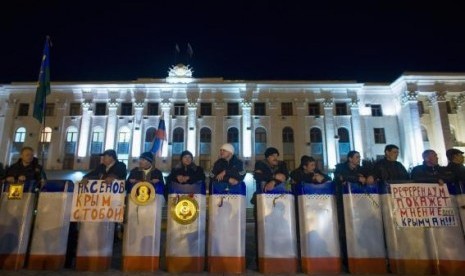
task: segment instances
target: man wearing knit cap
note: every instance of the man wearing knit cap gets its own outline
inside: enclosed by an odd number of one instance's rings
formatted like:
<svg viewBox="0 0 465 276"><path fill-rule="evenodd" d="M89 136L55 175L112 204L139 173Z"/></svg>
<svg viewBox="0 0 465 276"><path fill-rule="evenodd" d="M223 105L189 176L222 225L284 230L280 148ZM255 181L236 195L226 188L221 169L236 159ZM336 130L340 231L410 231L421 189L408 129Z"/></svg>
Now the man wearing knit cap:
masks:
<svg viewBox="0 0 465 276"><path fill-rule="evenodd" d="M217 183L221 182L225 182L231 185L235 185L244 180L246 172L244 169L242 160L239 159L234 153L234 148L231 144L227 143L220 147L219 155L219 159L215 162L210 174L210 192L212 191L211 187Z"/></svg>
<svg viewBox="0 0 465 276"><path fill-rule="evenodd" d="M278 160L279 155L279 151L274 147L270 147L265 150L265 160L260 160L256 162L254 172L254 178L256 182L256 188L258 192L261 188L265 191L271 190L278 184L285 182L289 176L289 174L286 165L283 161Z"/></svg>
<svg viewBox="0 0 465 276"><path fill-rule="evenodd" d="M138 182L143 181L149 182L153 185L160 182L163 183L163 179L162 172L155 167L153 163L154 161L153 154L150 152L145 152L140 155L139 160L139 166L131 170L126 183L127 187L126 188L129 192L133 186Z"/></svg>
<svg viewBox="0 0 465 276"><path fill-rule="evenodd" d="M173 167L167 181L168 186L171 182L175 182L181 184L196 184L201 181L205 181L205 174L203 168L195 164L193 160L193 154L189 151L186 150L181 153L180 158L181 159L180 163Z"/></svg>

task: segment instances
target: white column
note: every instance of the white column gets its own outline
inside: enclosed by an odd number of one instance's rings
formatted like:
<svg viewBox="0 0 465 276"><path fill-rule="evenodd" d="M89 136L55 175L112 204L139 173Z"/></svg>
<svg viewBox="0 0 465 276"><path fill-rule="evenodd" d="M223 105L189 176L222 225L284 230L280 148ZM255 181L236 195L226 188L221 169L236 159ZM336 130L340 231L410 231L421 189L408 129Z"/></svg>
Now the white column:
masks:
<svg viewBox="0 0 465 276"><path fill-rule="evenodd" d="M458 121L456 133L456 140L462 143L465 142L465 94L462 93L459 97L455 99L455 101L457 108L457 119Z"/></svg>
<svg viewBox="0 0 465 276"><path fill-rule="evenodd" d="M187 149L194 155L192 156L196 156L197 142L196 144L197 132L196 122L197 120L197 103L195 102L188 102L187 105L188 110L187 119Z"/></svg>
<svg viewBox="0 0 465 276"><path fill-rule="evenodd" d="M0 120L0 152L1 161L4 165L9 163L10 159L11 146L14 141L14 135L16 130L15 125L13 121L15 117L16 112L17 100L13 99L14 100L5 100L5 109L4 115Z"/></svg>
<svg viewBox="0 0 465 276"><path fill-rule="evenodd" d="M81 104L82 110L81 123L79 137L78 153L78 157L86 157L87 155L88 150L88 146L90 131L90 123L92 116L93 111L90 108L90 102L85 102Z"/></svg>
<svg viewBox="0 0 465 276"><path fill-rule="evenodd" d="M141 128L142 115L144 106L144 102L138 102L134 103L134 110L135 110L134 114L133 127L134 125L132 140L132 157L136 158L140 156L141 152L142 138L142 132Z"/></svg>
<svg viewBox="0 0 465 276"><path fill-rule="evenodd" d="M109 103L108 104L108 113L107 120L106 135L105 150L110 149L115 149L116 134L117 128L116 130L117 122L117 108L119 104L116 102L111 102Z"/></svg>
<svg viewBox="0 0 465 276"><path fill-rule="evenodd" d="M351 113L352 133L352 137L353 141L354 149L359 152L361 157L365 156L363 154L364 151L362 137L361 124L359 106L359 100L357 99L352 99L352 102L349 104L351 109Z"/></svg>
<svg viewBox="0 0 465 276"><path fill-rule="evenodd" d="M406 91L402 97L402 104L403 104L399 120L400 120L403 127L404 148L401 148L401 152L404 152L404 162L409 166L414 166L422 163L422 153L424 150L418 106L418 92L412 91Z"/></svg>
<svg viewBox="0 0 465 276"><path fill-rule="evenodd" d="M337 151L336 148L338 145L335 138L334 120L333 109L334 103L332 98L327 98L323 101L324 111L324 117L325 133L326 155L326 162L328 169L334 169L336 164L338 163Z"/></svg>
<svg viewBox="0 0 465 276"><path fill-rule="evenodd" d="M435 143L432 148L437 152L441 162L443 165L447 164L447 159L445 153L447 149L453 147L453 144L449 120L449 116L447 110L447 105L445 96L447 92L436 92L430 97L431 105L431 122L433 127L432 132L435 137Z"/></svg>
<svg viewBox="0 0 465 276"><path fill-rule="evenodd" d="M252 154L252 130L251 123L252 125L251 118L251 109L252 103L249 101L245 100L241 103L242 111L242 151L243 149L242 156L245 158L250 158Z"/></svg>

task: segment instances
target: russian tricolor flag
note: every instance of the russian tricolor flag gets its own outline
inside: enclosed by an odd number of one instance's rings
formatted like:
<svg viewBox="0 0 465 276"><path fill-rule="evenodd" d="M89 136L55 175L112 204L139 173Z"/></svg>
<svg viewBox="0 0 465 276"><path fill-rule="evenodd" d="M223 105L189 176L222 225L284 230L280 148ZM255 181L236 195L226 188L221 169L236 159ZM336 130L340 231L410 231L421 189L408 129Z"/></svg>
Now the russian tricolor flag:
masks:
<svg viewBox="0 0 465 276"><path fill-rule="evenodd" d="M159 156L163 145L163 143L166 139L166 131L165 122L163 118L163 113L162 116L160 118L159 125L155 135L151 151L154 155L158 153L158 157Z"/></svg>

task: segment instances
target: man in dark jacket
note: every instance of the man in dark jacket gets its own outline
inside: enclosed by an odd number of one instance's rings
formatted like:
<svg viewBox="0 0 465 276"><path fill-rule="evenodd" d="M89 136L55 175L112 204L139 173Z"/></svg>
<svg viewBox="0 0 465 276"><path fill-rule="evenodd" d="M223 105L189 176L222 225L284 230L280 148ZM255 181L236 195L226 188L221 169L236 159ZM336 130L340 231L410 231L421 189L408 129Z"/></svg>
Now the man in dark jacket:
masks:
<svg viewBox="0 0 465 276"><path fill-rule="evenodd" d="M437 153L433 150L429 149L422 152L423 164L419 165L413 168L411 172L411 179L416 182L425 183L437 183L441 185L445 183L452 182L454 181L454 177L453 173L443 166L439 166Z"/></svg>
<svg viewBox="0 0 465 276"><path fill-rule="evenodd" d="M262 190L267 191L274 189L273 188L277 185L286 181L289 175L286 165L283 161L278 160L279 155L279 151L274 147L270 147L265 150L265 160L260 160L256 162L254 172L254 178L256 182L256 191Z"/></svg>
<svg viewBox="0 0 465 276"><path fill-rule="evenodd" d="M227 143L220 147L219 159L215 162L210 174L210 193L211 193L213 185L220 182L225 182L231 185L235 185L244 180L246 172L244 169L243 163L234 153L234 148L231 144Z"/></svg>
<svg viewBox="0 0 465 276"><path fill-rule="evenodd" d="M23 147L20 152L20 157L18 161L8 168L5 174L6 181L10 183L18 182L35 181L41 186L46 179L46 176L41 165L38 164L38 159L34 157L34 153L32 147Z"/></svg>
<svg viewBox="0 0 465 276"><path fill-rule="evenodd" d="M463 165L464 161L464 157L463 154L465 153L460 150L453 148L446 150L446 155L449 162L446 168L454 174L454 182L457 184L461 183L465 184L465 166Z"/></svg>
<svg viewBox="0 0 465 276"><path fill-rule="evenodd" d="M83 181L86 181L90 179L95 180L105 180L105 182L110 183L116 180L126 180L127 171L126 164L118 160L115 150L110 149L106 151L100 155L104 158L102 158L102 163L97 166L97 168L88 173L83 177Z"/></svg>
<svg viewBox="0 0 465 276"><path fill-rule="evenodd" d="M400 181L409 180L409 175L407 171L403 165L399 162L397 160L399 153L399 148L395 145L390 144L386 146L384 151L385 157L377 162L375 163L376 178L380 180L389 181Z"/></svg>
<svg viewBox="0 0 465 276"><path fill-rule="evenodd" d="M150 152L145 152L140 155L139 160L139 167L133 168L130 172L126 184L126 188L129 192L133 186L138 182L143 181L149 182L154 185L160 182L163 184L163 177L162 172L155 167L153 163L154 159L153 158L153 154Z"/></svg>
<svg viewBox="0 0 465 276"><path fill-rule="evenodd" d="M310 156L305 155L301 157L301 162L299 167L291 172L290 176L294 184L298 184L303 182L306 183L322 183L331 180L329 176L323 173L316 168L316 160Z"/></svg>

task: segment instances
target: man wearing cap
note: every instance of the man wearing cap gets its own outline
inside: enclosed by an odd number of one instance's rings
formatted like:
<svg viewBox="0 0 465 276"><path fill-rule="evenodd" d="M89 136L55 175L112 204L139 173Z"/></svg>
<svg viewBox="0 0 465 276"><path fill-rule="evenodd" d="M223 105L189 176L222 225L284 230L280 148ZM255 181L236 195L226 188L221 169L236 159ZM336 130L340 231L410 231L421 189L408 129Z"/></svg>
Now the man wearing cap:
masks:
<svg viewBox="0 0 465 276"><path fill-rule="evenodd" d="M103 156L102 157L101 164L98 165L97 168L88 173L84 176L82 181L86 181L89 179L97 179L104 180L108 183L110 183L117 179L121 180L126 179L127 172L126 165L122 162L118 161L116 151L111 149L110 149L99 155Z"/></svg>
<svg viewBox="0 0 465 276"><path fill-rule="evenodd" d="M224 182L228 183L232 185L236 185L244 179L246 172L244 169L242 160L239 159L234 153L234 148L231 144L228 143L221 145L219 155L220 158L215 162L210 174L211 179L210 184L215 186L215 183ZM210 193L212 190L210 186Z"/></svg>
<svg viewBox="0 0 465 276"><path fill-rule="evenodd" d="M465 168L463 164L464 160L463 152L460 150L453 148L446 150L446 154L449 164L448 162L447 169L450 170L454 175L454 179L456 184L461 183L459 182L465 183Z"/></svg>
<svg viewBox="0 0 465 276"><path fill-rule="evenodd" d="M202 167L196 165L193 161L193 154L189 151L186 150L181 153L180 160L181 158L181 162L174 167L172 169L168 177L167 184L170 184L170 182L176 182L180 184L195 184L201 181L205 181L205 175L204 171Z"/></svg>
<svg viewBox="0 0 465 276"><path fill-rule="evenodd" d="M139 167L133 168L130 172L126 184L126 191L130 191L133 186L138 182L143 181L149 182L153 185L160 182L163 183L163 177L162 172L155 167L153 163L154 159L153 158L153 154L150 152L145 152L140 155L139 160Z"/></svg>
<svg viewBox="0 0 465 276"><path fill-rule="evenodd" d="M256 182L256 189L258 192L261 188L265 191L272 190L275 186L286 181L289 175L286 165L283 161L278 160L279 155L279 151L274 147L270 147L265 150L265 160L260 160L256 162L254 172L254 178Z"/></svg>

